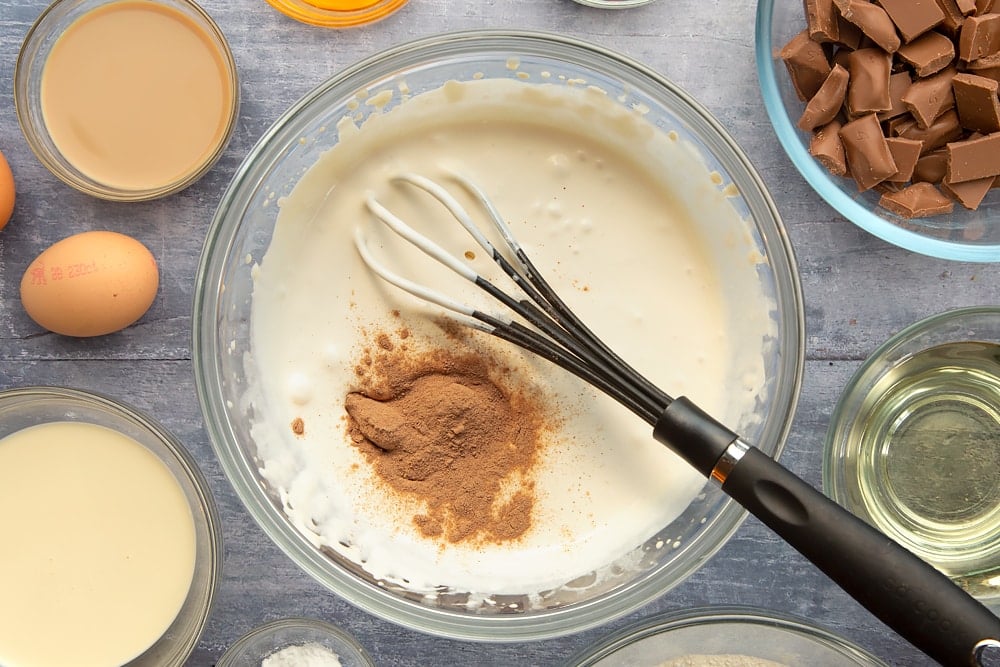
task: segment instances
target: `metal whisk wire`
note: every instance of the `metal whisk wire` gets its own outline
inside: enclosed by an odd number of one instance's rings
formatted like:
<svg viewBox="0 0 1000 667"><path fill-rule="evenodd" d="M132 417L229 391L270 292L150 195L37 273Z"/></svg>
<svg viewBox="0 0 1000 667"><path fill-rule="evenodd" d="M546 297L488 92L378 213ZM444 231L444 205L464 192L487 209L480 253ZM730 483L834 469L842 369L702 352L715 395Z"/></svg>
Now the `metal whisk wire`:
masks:
<svg viewBox="0 0 1000 667"><path fill-rule="evenodd" d="M526 298L514 298L429 238L418 232L370 195L365 202L370 212L395 233L440 263L474 284L531 325L527 326L505 314L484 312L391 271L372 254L361 226L355 230L355 243L363 260L381 278L421 299L438 305L454 313L463 324L511 342L564 368L613 398L650 424L654 424L672 399L631 367L609 348L576 316L538 272L494 205L477 186L461 176L453 175L452 179L471 195L496 228L513 258L513 263L484 235L463 205L440 184L415 174L402 174L393 181L409 184L425 191L441 203L513 282Z"/></svg>

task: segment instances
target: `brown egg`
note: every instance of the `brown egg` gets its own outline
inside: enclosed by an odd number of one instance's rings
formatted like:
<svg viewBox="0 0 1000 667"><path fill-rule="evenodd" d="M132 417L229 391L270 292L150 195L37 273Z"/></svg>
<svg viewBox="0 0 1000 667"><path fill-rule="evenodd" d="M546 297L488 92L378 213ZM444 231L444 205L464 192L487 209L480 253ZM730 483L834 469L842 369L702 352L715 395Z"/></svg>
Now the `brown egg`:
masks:
<svg viewBox="0 0 1000 667"><path fill-rule="evenodd" d="M15 195L15 186L12 172L3 154L0 152L0 231L4 228L12 215L14 209Z"/></svg>
<svg viewBox="0 0 1000 667"><path fill-rule="evenodd" d="M90 231L68 237L50 246L29 265L21 281L21 300L26 312L37 324L53 332L69 336L84 337L103 335L123 329L138 320L153 303L158 289L158 271L155 259L143 244L125 235L107 231Z"/></svg>

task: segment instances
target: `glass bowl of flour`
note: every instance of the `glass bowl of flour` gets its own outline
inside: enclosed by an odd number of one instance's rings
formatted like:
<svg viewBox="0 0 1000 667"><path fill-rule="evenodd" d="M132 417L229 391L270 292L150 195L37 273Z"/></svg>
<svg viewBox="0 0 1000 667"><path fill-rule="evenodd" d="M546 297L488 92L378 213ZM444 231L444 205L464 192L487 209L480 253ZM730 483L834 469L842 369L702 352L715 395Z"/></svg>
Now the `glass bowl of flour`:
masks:
<svg viewBox="0 0 1000 667"><path fill-rule="evenodd" d="M807 620L786 614L749 607L705 607L658 614L627 627L601 640L572 659L567 663L573 667L792 667L800 665L823 665L829 667L885 667L885 663L865 650Z"/></svg>
<svg viewBox="0 0 1000 667"><path fill-rule="evenodd" d="M232 644L218 661L217 667L374 667L375 663L361 645L346 631L336 626L319 620L306 618L285 618L270 622L255 628Z"/></svg>
<svg viewBox="0 0 1000 667"><path fill-rule="evenodd" d="M434 36L391 49L344 70L293 105L264 135L238 170L209 228L197 280L193 327L196 382L210 440L231 483L252 516L296 564L332 591L370 613L431 634L472 640L517 641L557 636L597 626L643 605L684 580L722 546L744 519L744 511L651 438L651 429L617 404L544 360L442 321L442 313L382 283L365 268L352 242L357 228L397 271L480 306L484 295L409 253L374 224L364 202L369 193L483 273L491 264L440 206L391 180L398 172L418 172L450 186L449 175L459 172L485 189L555 290L620 355L670 395L686 395L770 455L779 455L792 419L802 372L804 341L803 306L792 249L773 202L748 159L720 125L690 96L641 63L569 37L526 32L478 31Z"/></svg>

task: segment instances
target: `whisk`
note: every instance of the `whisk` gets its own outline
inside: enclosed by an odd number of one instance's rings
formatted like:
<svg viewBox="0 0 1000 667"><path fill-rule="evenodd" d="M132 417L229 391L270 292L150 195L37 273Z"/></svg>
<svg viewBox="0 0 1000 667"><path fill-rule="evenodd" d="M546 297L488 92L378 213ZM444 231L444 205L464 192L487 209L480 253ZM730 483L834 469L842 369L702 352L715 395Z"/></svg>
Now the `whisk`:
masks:
<svg viewBox="0 0 1000 667"><path fill-rule="evenodd" d="M483 290L512 313L488 313L393 272L371 254L362 226L355 229L355 243L364 262L379 277L419 298L446 309L453 318L470 327L515 344L562 367L619 402L653 427L653 437L676 453L784 539L872 613L930 657L945 665L996 665L1000 659L1000 619L943 574L832 501L699 408L686 397L672 397L651 383L604 344L564 303L537 270L490 199L476 184L457 174L450 177L469 194L496 229L506 248L506 255L488 239L462 204L442 185L423 176L409 173L394 177L394 181L421 189L440 202L510 279L522 295L512 296L399 218L370 195L365 203L375 218L417 248Z"/></svg>

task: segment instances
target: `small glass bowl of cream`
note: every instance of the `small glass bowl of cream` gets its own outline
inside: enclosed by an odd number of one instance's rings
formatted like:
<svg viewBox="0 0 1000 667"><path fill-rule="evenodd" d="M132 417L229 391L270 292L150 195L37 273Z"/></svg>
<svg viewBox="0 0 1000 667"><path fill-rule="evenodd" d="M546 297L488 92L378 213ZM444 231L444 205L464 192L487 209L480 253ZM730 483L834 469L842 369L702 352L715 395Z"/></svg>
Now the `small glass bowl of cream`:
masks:
<svg viewBox="0 0 1000 667"><path fill-rule="evenodd" d="M224 35L210 16L192 0L57 0L38 17L22 44L14 72L14 101L19 123L34 154L55 176L76 189L99 198L118 201L142 201L166 196L189 186L205 174L222 154L235 126L239 103L239 88L235 62Z"/></svg>
<svg viewBox="0 0 1000 667"><path fill-rule="evenodd" d="M813 622L784 613L743 606L713 606L660 613L626 627L602 639L566 663L574 667L721 667L794 667L800 665L823 665L829 667L886 667L884 662L846 639L818 626Z"/></svg>
<svg viewBox="0 0 1000 667"><path fill-rule="evenodd" d="M957 583L996 612L1000 607L1000 488L995 481L1000 458L1000 307L961 308L931 316L902 330L873 352L848 382L831 418L823 461L823 487L833 499L951 577Z"/></svg>
<svg viewBox="0 0 1000 667"><path fill-rule="evenodd" d="M217 663L217 667L301 667L305 665L312 667L374 667L375 663L361 645L348 633L339 627L319 620L306 618L285 618L267 623L252 630L232 644Z"/></svg>
<svg viewBox="0 0 1000 667"><path fill-rule="evenodd" d="M223 551L219 516L206 481L190 454L165 428L133 408L101 395L59 387L27 387L0 391L0 530L8 547L0 551L0 607L0 664L127 664L131 667L178 667L184 664L199 640L210 613L220 575Z"/></svg>
<svg viewBox="0 0 1000 667"><path fill-rule="evenodd" d="M267 0L268 4L287 16L310 25L333 28L347 28L370 24L385 18L402 8L409 0Z"/></svg>

